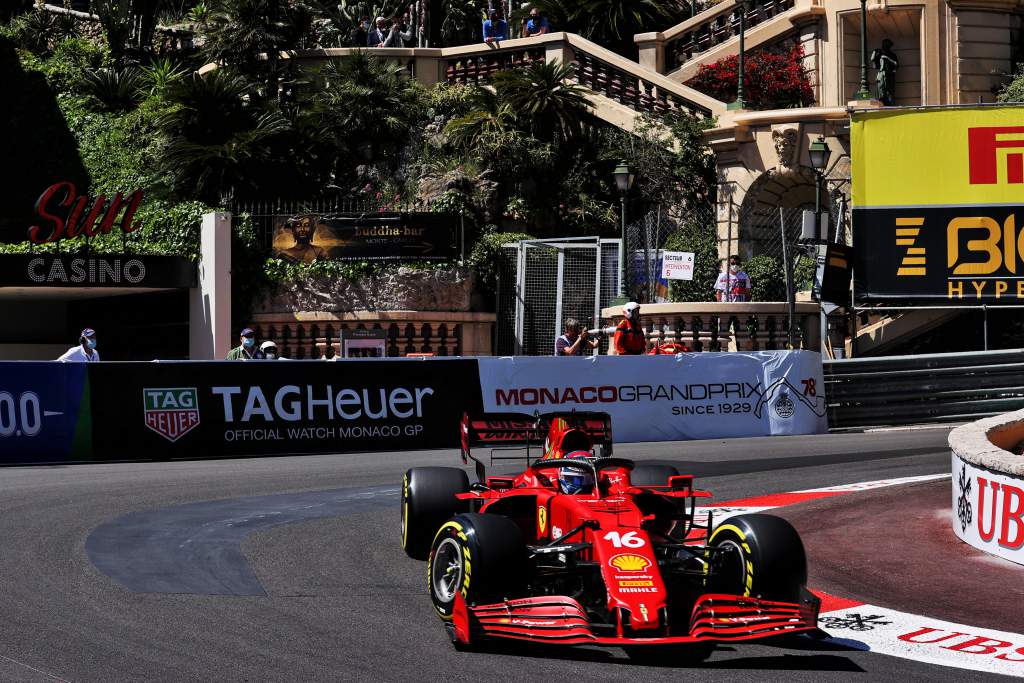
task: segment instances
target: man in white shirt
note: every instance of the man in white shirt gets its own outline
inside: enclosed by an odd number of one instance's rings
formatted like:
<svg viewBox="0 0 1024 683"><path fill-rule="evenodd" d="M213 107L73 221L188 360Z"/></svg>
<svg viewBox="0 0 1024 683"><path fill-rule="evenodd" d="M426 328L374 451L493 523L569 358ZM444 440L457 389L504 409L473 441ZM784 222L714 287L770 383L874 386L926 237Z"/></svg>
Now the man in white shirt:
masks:
<svg viewBox="0 0 1024 683"><path fill-rule="evenodd" d="M748 275L740 269L739 256L734 255L729 258L727 269L718 276L715 286L716 299L720 302L747 302L751 300L752 283Z"/></svg>
<svg viewBox="0 0 1024 683"><path fill-rule="evenodd" d="M78 345L70 348L56 360L58 361L81 362L97 362L101 359L96 349L97 343L96 334L94 330L90 328L86 328L81 331Z"/></svg>

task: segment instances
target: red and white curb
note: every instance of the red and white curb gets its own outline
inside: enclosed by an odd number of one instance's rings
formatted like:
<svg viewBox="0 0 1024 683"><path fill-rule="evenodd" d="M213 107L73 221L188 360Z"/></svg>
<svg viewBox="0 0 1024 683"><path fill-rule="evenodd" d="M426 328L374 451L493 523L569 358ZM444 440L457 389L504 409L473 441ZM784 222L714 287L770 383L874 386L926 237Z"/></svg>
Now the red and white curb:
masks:
<svg viewBox="0 0 1024 683"><path fill-rule="evenodd" d="M816 591L822 598L820 626L832 636L829 641L853 648L932 664L1020 677L1024 677L1024 635L989 628L959 624L829 595ZM697 509L697 521L702 524L710 511L716 524L730 516L764 511L808 501L881 488L950 478L950 473L882 480L746 498Z"/></svg>

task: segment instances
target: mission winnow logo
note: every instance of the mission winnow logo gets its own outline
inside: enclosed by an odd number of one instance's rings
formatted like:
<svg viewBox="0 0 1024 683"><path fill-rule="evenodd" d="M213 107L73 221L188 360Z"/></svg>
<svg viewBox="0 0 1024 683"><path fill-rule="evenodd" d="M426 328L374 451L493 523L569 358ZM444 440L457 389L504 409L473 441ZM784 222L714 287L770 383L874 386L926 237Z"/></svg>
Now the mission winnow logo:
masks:
<svg viewBox="0 0 1024 683"><path fill-rule="evenodd" d="M199 425L200 421L197 388L143 388L144 408L144 420L147 427L173 443Z"/></svg>

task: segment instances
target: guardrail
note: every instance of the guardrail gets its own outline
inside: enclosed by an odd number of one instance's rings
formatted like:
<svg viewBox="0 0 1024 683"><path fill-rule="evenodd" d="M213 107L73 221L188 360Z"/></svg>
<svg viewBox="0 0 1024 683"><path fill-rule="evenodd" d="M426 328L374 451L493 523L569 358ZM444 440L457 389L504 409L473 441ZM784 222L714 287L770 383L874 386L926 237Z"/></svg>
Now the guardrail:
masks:
<svg viewBox="0 0 1024 683"><path fill-rule="evenodd" d="M966 421L1024 408L1024 349L997 351L888 357L827 361L823 364L830 425L832 429L942 422Z"/></svg>

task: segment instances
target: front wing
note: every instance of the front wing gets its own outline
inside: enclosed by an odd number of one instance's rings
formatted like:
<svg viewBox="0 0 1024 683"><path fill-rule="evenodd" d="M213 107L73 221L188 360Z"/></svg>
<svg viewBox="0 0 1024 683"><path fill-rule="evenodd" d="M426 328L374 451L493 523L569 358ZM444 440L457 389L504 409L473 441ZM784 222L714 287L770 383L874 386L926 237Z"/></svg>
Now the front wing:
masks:
<svg viewBox="0 0 1024 683"><path fill-rule="evenodd" d="M816 630L820 600L809 593L802 604L762 600L755 598L723 594L705 594L696 601L691 615L688 634L683 636L656 635L651 637L603 636L595 634L584 610L576 600L565 596L552 596L517 599L488 605L468 606L461 595L457 595L450 630L453 641L465 645L481 638L501 638L573 645L589 644L622 646L745 641L792 633Z"/></svg>

